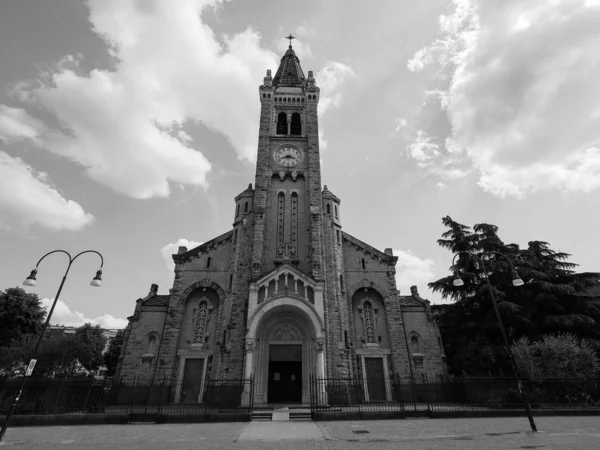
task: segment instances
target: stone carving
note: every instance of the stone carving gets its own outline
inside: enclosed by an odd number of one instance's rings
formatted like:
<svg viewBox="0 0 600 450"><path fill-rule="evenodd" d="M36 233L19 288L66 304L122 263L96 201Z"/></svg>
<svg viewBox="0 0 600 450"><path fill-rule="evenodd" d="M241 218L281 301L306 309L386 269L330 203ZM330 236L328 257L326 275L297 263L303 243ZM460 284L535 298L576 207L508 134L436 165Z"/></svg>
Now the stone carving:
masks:
<svg viewBox="0 0 600 450"><path fill-rule="evenodd" d="M302 340L302 336L300 332L296 328L289 324L285 324L275 329L271 336L270 340L277 341L297 341Z"/></svg>
<svg viewBox="0 0 600 450"><path fill-rule="evenodd" d="M246 350L249 354L250 353L254 352L255 348L255 339L247 339L246 342Z"/></svg>
<svg viewBox="0 0 600 450"><path fill-rule="evenodd" d="M252 264L252 276L256 278L260 276L261 272L261 264L257 262L256 262Z"/></svg>
<svg viewBox="0 0 600 450"><path fill-rule="evenodd" d="M313 263L312 274L314 278L319 278L321 275L321 267L319 263Z"/></svg>
<svg viewBox="0 0 600 450"><path fill-rule="evenodd" d="M317 339L316 342L316 349L319 353L320 352L324 351L325 344L325 340L323 339Z"/></svg>

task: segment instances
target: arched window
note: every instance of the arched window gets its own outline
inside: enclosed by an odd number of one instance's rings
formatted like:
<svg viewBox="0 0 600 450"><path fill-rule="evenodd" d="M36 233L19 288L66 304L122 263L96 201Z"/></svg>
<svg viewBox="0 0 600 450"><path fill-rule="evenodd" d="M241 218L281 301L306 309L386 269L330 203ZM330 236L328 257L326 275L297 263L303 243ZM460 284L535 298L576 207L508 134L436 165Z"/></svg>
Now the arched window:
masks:
<svg viewBox="0 0 600 450"><path fill-rule="evenodd" d="M336 230L337 242L337 243L341 243L340 231L338 230Z"/></svg>
<svg viewBox="0 0 600 450"><path fill-rule="evenodd" d="M283 135L287 135L288 126L287 121L287 114L283 112L278 114L278 119L276 133L279 134Z"/></svg>
<svg viewBox="0 0 600 450"><path fill-rule="evenodd" d="M211 257L209 257L207 258L206 267L207 269L210 268L211 262Z"/></svg>
<svg viewBox="0 0 600 450"><path fill-rule="evenodd" d="M150 354L154 355L156 350L156 337L153 335L149 337L148 342L147 353Z"/></svg>
<svg viewBox="0 0 600 450"><path fill-rule="evenodd" d="M361 265L363 270L366 270L366 262L364 258L361 258Z"/></svg>
<svg viewBox="0 0 600 450"><path fill-rule="evenodd" d="M343 291L344 287L344 280L343 275L341 275L339 276L340 280L340 287Z"/></svg>
<svg viewBox="0 0 600 450"><path fill-rule="evenodd" d="M276 246L278 254L278 257L280 257L279 253L282 249L284 244L284 229L285 207L285 195L283 192L279 192L278 196L277 205L277 229Z"/></svg>
<svg viewBox="0 0 600 450"><path fill-rule="evenodd" d="M376 343L375 336L375 328L373 314L373 310L372 306L370 302L366 301L363 306L364 310L364 323L367 340L367 343Z"/></svg>
<svg viewBox="0 0 600 450"><path fill-rule="evenodd" d="M204 343L205 330L206 326L206 321L208 313L208 305L206 301L202 301L199 305L197 315L195 331L193 343Z"/></svg>
<svg viewBox="0 0 600 450"><path fill-rule="evenodd" d="M419 340L417 336L416 335L412 335L411 338L411 347L412 353L420 353L419 346Z"/></svg>
<svg viewBox="0 0 600 450"><path fill-rule="evenodd" d="M329 202L326 206L326 210L328 215L332 214L331 213L331 208Z"/></svg>
<svg viewBox="0 0 600 450"><path fill-rule="evenodd" d="M244 212L247 213L248 211L248 202L245 202L244 208Z"/></svg>
<svg viewBox="0 0 600 450"><path fill-rule="evenodd" d="M291 127L291 135L301 135L302 133L302 129L301 118L299 113L294 113L292 114Z"/></svg>
<svg viewBox="0 0 600 450"><path fill-rule="evenodd" d="M338 209L337 205L334 205L335 214L335 218L338 218Z"/></svg>

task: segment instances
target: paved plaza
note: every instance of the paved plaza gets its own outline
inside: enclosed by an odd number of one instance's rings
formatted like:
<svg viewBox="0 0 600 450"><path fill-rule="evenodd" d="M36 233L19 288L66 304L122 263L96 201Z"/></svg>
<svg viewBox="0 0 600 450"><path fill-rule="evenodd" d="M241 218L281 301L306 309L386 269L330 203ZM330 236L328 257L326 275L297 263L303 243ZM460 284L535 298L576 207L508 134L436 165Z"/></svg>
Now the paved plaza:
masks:
<svg viewBox="0 0 600 450"><path fill-rule="evenodd" d="M10 428L1 447L15 449L178 449L354 449L459 450L492 449L496 450L513 449L580 449L591 450L600 448L600 419L596 417L540 417L535 419L540 433L530 433L527 418L427 419L392 420L380 421L300 422L275 421L271 422L195 424L144 424L81 426L30 427Z"/></svg>

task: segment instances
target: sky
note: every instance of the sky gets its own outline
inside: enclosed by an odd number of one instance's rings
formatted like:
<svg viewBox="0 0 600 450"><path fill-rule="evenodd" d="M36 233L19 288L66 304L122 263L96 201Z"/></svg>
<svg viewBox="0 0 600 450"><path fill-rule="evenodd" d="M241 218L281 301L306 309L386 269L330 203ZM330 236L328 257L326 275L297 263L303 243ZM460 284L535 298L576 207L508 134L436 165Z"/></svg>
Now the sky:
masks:
<svg viewBox="0 0 600 450"><path fill-rule="evenodd" d="M97 254L84 254L73 263L51 323L77 326L89 321L111 329L125 326L138 298L145 296L155 282L163 295L172 287L174 266L170 256L180 245L195 246L230 230L234 216L234 197L254 181L259 112L258 89L268 68L275 72L287 46L289 32L298 38L292 42L305 74L312 69L321 92L319 116L322 181L340 200L343 230L379 249L392 248L398 259L396 278L401 295L409 294L412 284L433 304L446 302L427 288L427 283L448 275L453 255L436 244L444 230L441 219L448 215L462 224L495 223L504 242L525 246L534 239L549 242L552 249L569 253L579 272L596 272L600 222L600 0L548 0L540 3L515 0L379 0L375 3L353 0L257 1L179 0L3 0L0 9L0 289L19 286L43 254L59 248L74 254L95 249L104 256L103 288L88 285L101 264ZM53 300L69 259L59 252L41 262L36 287L25 289L38 294L46 307Z"/></svg>

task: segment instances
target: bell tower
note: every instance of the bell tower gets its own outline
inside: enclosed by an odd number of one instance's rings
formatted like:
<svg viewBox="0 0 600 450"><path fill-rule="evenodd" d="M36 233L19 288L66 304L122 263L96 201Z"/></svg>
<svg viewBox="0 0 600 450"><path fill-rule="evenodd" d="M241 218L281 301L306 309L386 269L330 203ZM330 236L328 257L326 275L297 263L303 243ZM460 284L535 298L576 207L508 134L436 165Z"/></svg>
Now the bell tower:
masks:
<svg viewBox="0 0 600 450"><path fill-rule="evenodd" d="M323 259L322 202L317 106L319 99L319 91L311 70L305 76L291 43L294 37L289 35L290 44L274 77L269 69L259 90L261 106L257 160L253 204L255 216L252 263L252 277L256 278L284 263L291 264L318 280L322 278Z"/></svg>

